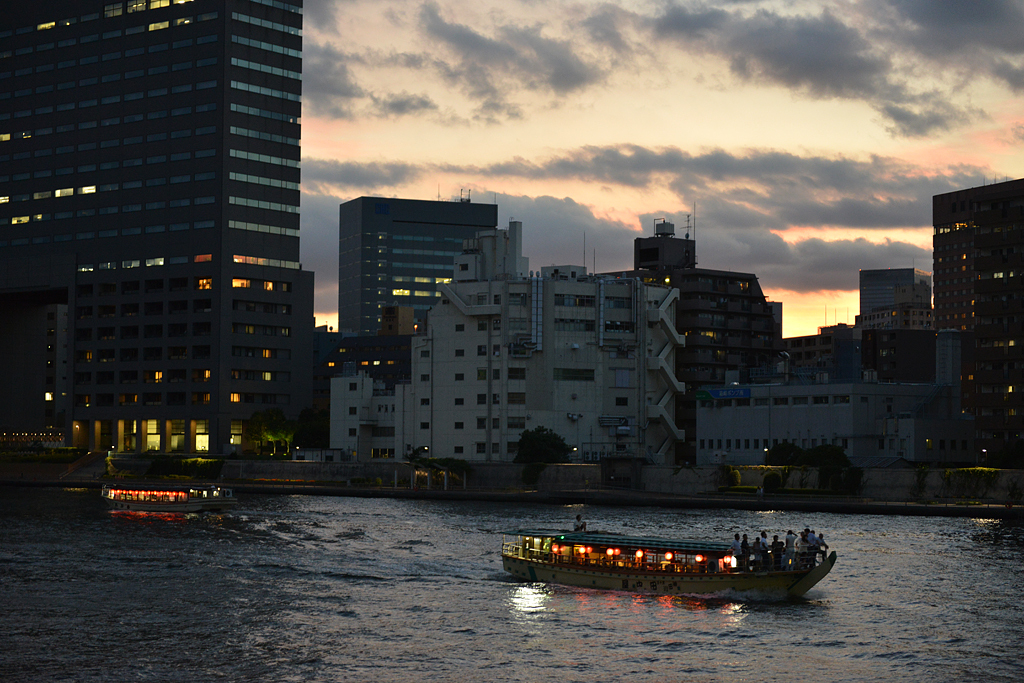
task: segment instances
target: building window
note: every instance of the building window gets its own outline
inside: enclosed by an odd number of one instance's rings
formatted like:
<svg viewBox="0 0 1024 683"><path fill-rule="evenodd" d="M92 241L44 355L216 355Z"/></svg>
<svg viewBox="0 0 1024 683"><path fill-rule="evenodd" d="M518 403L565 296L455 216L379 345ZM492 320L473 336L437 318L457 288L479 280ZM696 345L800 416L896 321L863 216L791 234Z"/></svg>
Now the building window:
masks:
<svg viewBox="0 0 1024 683"><path fill-rule="evenodd" d="M615 406L628 406L628 397L616 397L615 402Z"/></svg>
<svg viewBox="0 0 1024 683"><path fill-rule="evenodd" d="M486 405L487 399L487 398L486 394L477 394L477 405Z"/></svg>

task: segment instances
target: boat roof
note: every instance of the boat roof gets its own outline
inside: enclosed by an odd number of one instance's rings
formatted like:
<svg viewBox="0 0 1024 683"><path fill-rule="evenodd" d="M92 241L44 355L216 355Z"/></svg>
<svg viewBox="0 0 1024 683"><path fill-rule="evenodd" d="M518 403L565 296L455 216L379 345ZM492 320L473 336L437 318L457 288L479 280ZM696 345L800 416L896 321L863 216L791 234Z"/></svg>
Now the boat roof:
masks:
<svg viewBox="0 0 1024 683"><path fill-rule="evenodd" d="M604 545L621 546L640 549L655 549L683 551L724 552L731 550L731 542L705 541L685 539L670 539L651 537L621 535L616 533L599 531L587 532L570 532L558 530L527 529L504 532L515 535L551 538L573 544Z"/></svg>
<svg viewBox="0 0 1024 683"><path fill-rule="evenodd" d="M217 485L209 484L170 483L155 482L109 482L104 484L103 488L108 489L131 490L162 491L211 490L221 488Z"/></svg>

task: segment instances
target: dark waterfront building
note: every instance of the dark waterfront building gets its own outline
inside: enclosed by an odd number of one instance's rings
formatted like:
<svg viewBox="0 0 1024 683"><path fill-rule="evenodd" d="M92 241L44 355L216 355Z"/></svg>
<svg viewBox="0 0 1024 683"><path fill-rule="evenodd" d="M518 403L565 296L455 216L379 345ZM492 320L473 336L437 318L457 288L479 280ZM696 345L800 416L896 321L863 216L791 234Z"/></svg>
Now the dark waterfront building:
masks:
<svg viewBox="0 0 1024 683"><path fill-rule="evenodd" d="M462 253L462 241L476 236L479 231L493 229L497 224L497 205L369 197L361 197L340 205L339 282L339 330L366 335L376 334L382 323L382 309L390 304L414 309L416 321L422 325L427 311L440 301L437 284L451 282L454 257Z"/></svg>
<svg viewBox="0 0 1024 683"><path fill-rule="evenodd" d="M916 329L869 329L862 331L861 340L863 369L874 371L875 380L886 382L917 383L936 383L936 332L932 330Z"/></svg>
<svg viewBox="0 0 1024 683"><path fill-rule="evenodd" d="M990 453L1018 441L1024 431L1024 327L1024 179L936 195L933 199L935 294L935 323L936 327L973 331L973 350L970 333L963 338L964 356L973 355L964 367L965 384L973 384L973 390L964 403L976 416L978 448Z"/></svg>
<svg viewBox="0 0 1024 683"><path fill-rule="evenodd" d="M686 393L676 399L676 422L685 432L685 440L676 444L675 463L682 465L696 465L697 450L696 445L697 391L706 385L746 379L740 375L753 369L771 366L782 349L781 320L776 321L775 310L782 308L767 301L754 274L696 268L695 242L687 237L676 239L672 223L658 223L655 237L637 238L634 245L634 270L615 274L620 277L639 278L645 282L676 288L681 292L677 302L676 323L677 331L685 336L685 347L676 351L676 377L686 385Z"/></svg>
<svg viewBox="0 0 1024 683"><path fill-rule="evenodd" d="M299 265L299 215L302 0L129 0L125 2L40 0L5 4L0 16L0 316L0 345L9 361L0 398L0 429L51 428L75 445L119 451L224 452L241 448L243 422L255 411L277 406L293 417L311 401L312 275ZM59 322L66 309L66 342Z"/></svg>

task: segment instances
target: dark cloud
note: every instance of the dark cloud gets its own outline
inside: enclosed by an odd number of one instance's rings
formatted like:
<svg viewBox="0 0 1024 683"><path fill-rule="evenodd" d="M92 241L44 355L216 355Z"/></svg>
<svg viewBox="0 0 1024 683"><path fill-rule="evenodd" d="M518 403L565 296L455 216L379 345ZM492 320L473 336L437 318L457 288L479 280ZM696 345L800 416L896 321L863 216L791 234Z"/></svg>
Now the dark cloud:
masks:
<svg viewBox="0 0 1024 683"><path fill-rule="evenodd" d="M303 5L303 27L315 26L318 30L326 32L334 32L338 31L337 14L339 7L344 8L348 0L304 0Z"/></svg>
<svg viewBox="0 0 1024 683"><path fill-rule="evenodd" d="M720 9L703 7L692 9L688 6L677 4L671 4L665 8L664 13L656 19L655 25L656 33L689 39L706 38L712 34L720 31L732 21L733 17L729 12Z"/></svg>
<svg viewBox="0 0 1024 683"><path fill-rule="evenodd" d="M896 27L902 39L923 54L938 56L954 54L975 54L979 51L1020 55L1024 54L1024 33L1020 30L1024 23L1024 6L1017 0L943 0L939 2L932 0L876 0L873 4L882 6L895 17Z"/></svg>
<svg viewBox="0 0 1024 683"><path fill-rule="evenodd" d="M625 24L631 23L632 15L621 8L608 4L598 7L592 14L585 16L577 23L586 33L594 44L608 48L621 55L621 54L633 52L633 46L631 41L624 33Z"/></svg>
<svg viewBox="0 0 1024 683"><path fill-rule="evenodd" d="M411 182L419 176L421 169L411 164L399 163L373 163L344 162L335 160L305 159L302 163L302 181L306 190L331 186L336 187L351 187L364 194L370 193L377 188L393 187Z"/></svg>
<svg viewBox="0 0 1024 683"><path fill-rule="evenodd" d="M439 107L429 96L425 95L403 92L399 94L390 94L379 97L375 96L372 98L375 106L380 115L387 117L394 116L401 116L421 113L427 111L436 111Z"/></svg>
<svg viewBox="0 0 1024 683"><path fill-rule="evenodd" d="M306 115L345 119L351 118L353 114L352 109L355 100L365 96L363 89L357 84L348 67L348 63L353 57L339 51L331 45L319 45L315 43L308 43L304 46L303 67L303 102Z"/></svg>
<svg viewBox="0 0 1024 683"><path fill-rule="evenodd" d="M867 17L856 23L827 10L816 16L777 13L762 8L752 12L745 8L727 10L672 3L650 21L656 35L674 38L681 48L715 53L727 61L734 76L748 83L776 85L818 99L844 99L865 101L881 115L892 135L914 137L949 129L972 118L977 113L955 106L949 93L915 91L906 85L911 76L895 65L892 55L908 56L897 27L887 26L883 34L873 29Z"/></svg>
<svg viewBox="0 0 1024 683"><path fill-rule="evenodd" d="M508 94L518 88L545 91L560 97L603 80L603 71L580 57L570 41L548 38L543 35L544 25L519 26L505 25L496 27L494 38L471 27L444 19L437 4L427 2L419 10L420 25L427 37L442 44L454 60L434 59L431 63L445 79L460 86L471 97L480 101L479 116L486 119L517 114L518 107L506 103Z"/></svg>
<svg viewBox="0 0 1024 683"><path fill-rule="evenodd" d="M726 45L731 58L732 72L747 80L767 80L795 89L805 89L816 97L875 98L880 90L887 90L886 76L891 70L889 59L883 54L876 53L876 48L855 29L847 26L826 11L818 17L785 17L759 10L751 19L736 21L729 30Z"/></svg>
<svg viewBox="0 0 1024 683"><path fill-rule="evenodd" d="M339 205L350 198L340 198L333 196L303 192L301 197L300 250L300 258L304 269L314 271L314 311L318 313L318 317L324 315L336 317L338 306L337 290L338 274L338 239Z"/></svg>

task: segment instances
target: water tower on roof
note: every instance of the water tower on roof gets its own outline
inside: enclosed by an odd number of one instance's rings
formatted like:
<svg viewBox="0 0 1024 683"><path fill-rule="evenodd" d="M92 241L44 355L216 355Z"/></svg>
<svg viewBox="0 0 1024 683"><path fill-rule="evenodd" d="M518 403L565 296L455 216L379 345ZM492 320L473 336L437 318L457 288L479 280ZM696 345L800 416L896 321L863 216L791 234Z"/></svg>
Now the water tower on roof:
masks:
<svg viewBox="0 0 1024 683"><path fill-rule="evenodd" d="M686 231L683 238L677 238L675 232L675 224L663 218L654 219L654 237L636 238L634 242L634 270L659 270L679 268L694 268L696 264L695 240L691 238L691 228L690 217L688 213Z"/></svg>

